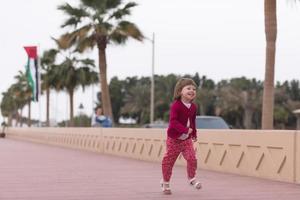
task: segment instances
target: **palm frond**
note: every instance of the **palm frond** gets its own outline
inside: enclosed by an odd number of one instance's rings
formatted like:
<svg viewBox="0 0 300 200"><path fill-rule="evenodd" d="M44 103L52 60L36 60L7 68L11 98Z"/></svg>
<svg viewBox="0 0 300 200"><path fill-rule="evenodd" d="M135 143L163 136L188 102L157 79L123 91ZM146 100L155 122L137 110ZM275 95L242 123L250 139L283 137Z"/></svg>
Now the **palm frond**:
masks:
<svg viewBox="0 0 300 200"><path fill-rule="evenodd" d="M106 29L111 27L107 26L107 24L98 24L96 25L95 26L95 32L98 34L107 36L110 31L110 29Z"/></svg>
<svg viewBox="0 0 300 200"><path fill-rule="evenodd" d="M119 9L118 9L112 13L112 14L109 18L109 19L111 18L120 19L126 16L126 15L130 15L131 14L131 10L130 9L138 5L139 4L137 4L133 2L130 2L126 4L123 8Z"/></svg>
<svg viewBox="0 0 300 200"><path fill-rule="evenodd" d="M116 28L112 33L110 38L113 42L122 43L126 41L127 39L127 37L131 37L137 40L142 41L144 38L143 34L141 32L137 27L136 25L130 22L126 21L121 21Z"/></svg>
<svg viewBox="0 0 300 200"><path fill-rule="evenodd" d="M89 14L85 9L81 7L77 8L71 6L70 4L66 3L64 4L63 4L59 6L58 7L59 10L61 10L68 15L74 18L79 19L83 18L84 17L88 17L89 15Z"/></svg>
<svg viewBox="0 0 300 200"><path fill-rule="evenodd" d="M116 8L120 5L122 4L122 0L106 0L106 8L108 9L112 9Z"/></svg>
<svg viewBox="0 0 300 200"><path fill-rule="evenodd" d="M80 37L78 38L86 37L89 33L92 27L92 26L93 25L90 24L86 25L77 30L78 34L76 34Z"/></svg>
<svg viewBox="0 0 300 200"><path fill-rule="evenodd" d="M75 50L76 52L83 53L86 49L90 48L93 49L94 45L95 47L96 41L94 35L90 35L92 36L84 38L79 42L78 43L78 44Z"/></svg>
<svg viewBox="0 0 300 200"><path fill-rule="evenodd" d="M107 22L103 22L102 25L108 32L112 30L113 26L112 24Z"/></svg>
<svg viewBox="0 0 300 200"><path fill-rule="evenodd" d="M57 7L59 8L57 9L61 10L69 16L69 18L60 26L63 28L67 26L72 26L77 27L78 24L81 23L82 19L89 16L89 14L90 13L86 12L86 9L81 7L77 8L72 7L70 4L66 3Z"/></svg>
<svg viewBox="0 0 300 200"><path fill-rule="evenodd" d="M128 9L132 8L136 6L138 6L138 4L134 2L130 2L125 5L124 9Z"/></svg>
<svg viewBox="0 0 300 200"><path fill-rule="evenodd" d="M124 43L128 40L128 36L122 33L119 29L115 29L110 35L109 37L109 41L111 41L117 44L126 44Z"/></svg>
<svg viewBox="0 0 300 200"><path fill-rule="evenodd" d="M68 33L63 34L59 39L56 39L52 37L52 38L55 42L57 45L59 49L63 49L64 50L69 48L74 44L76 37L76 35Z"/></svg>
<svg viewBox="0 0 300 200"><path fill-rule="evenodd" d="M53 64L55 62L56 56L58 52L58 50L54 49L49 49L51 50L44 51L42 56L41 59L41 63L42 67L44 67Z"/></svg>
<svg viewBox="0 0 300 200"><path fill-rule="evenodd" d="M74 31L70 33L66 33L62 35L59 39L52 38L56 43L60 49L67 49L76 44L76 41L80 40L86 37L86 36L89 32L92 26L89 23L88 25L81 27L81 28Z"/></svg>
<svg viewBox="0 0 300 200"><path fill-rule="evenodd" d="M67 27L68 26L72 26L77 27L77 25L82 21L80 19L73 17L71 17L65 21L61 26L61 28Z"/></svg>
<svg viewBox="0 0 300 200"><path fill-rule="evenodd" d="M80 0L83 5L89 7L93 9L100 8L102 7L103 8L105 7L106 3L107 0Z"/></svg>
<svg viewBox="0 0 300 200"><path fill-rule="evenodd" d="M127 35L137 40L142 41L144 37L140 30L138 28L135 24L127 21L121 21L119 24L120 29Z"/></svg>
<svg viewBox="0 0 300 200"><path fill-rule="evenodd" d="M85 58L87 59L81 59L77 61L81 62L84 66L82 67L88 67L89 69L89 66L95 67L95 64L93 59Z"/></svg>

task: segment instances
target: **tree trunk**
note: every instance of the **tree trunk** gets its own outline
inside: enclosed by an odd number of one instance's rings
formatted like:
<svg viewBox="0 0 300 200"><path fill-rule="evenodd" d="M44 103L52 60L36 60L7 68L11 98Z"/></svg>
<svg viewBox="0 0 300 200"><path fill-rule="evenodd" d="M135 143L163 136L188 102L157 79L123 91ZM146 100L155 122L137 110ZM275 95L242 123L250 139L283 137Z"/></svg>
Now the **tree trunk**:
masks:
<svg viewBox="0 0 300 200"><path fill-rule="evenodd" d="M266 46L266 54L265 73L264 88L263 97L262 120L262 129L273 129L273 118L274 96L274 77L275 57L276 45L277 29L276 6L276 0L265 0L265 24Z"/></svg>
<svg viewBox="0 0 300 200"><path fill-rule="evenodd" d="M50 99L50 90L48 87L46 90L46 126L49 127L50 126L49 117L49 113Z"/></svg>
<svg viewBox="0 0 300 200"><path fill-rule="evenodd" d="M100 45L98 45L99 63L99 69L100 73L99 73L101 93L101 103L103 110L103 112L105 116L109 116L112 120L113 122L113 118L112 109L110 96L109 89L107 82L107 68L105 46L103 49L103 45L101 46L102 48L99 48Z"/></svg>
<svg viewBox="0 0 300 200"><path fill-rule="evenodd" d="M31 100L29 100L28 103L28 122L27 120L28 127L31 127Z"/></svg>
<svg viewBox="0 0 300 200"><path fill-rule="evenodd" d="M8 126L11 127L12 125L12 116L13 116L11 112L10 112L8 116Z"/></svg>
<svg viewBox="0 0 300 200"><path fill-rule="evenodd" d="M244 111L244 116L243 123L245 128L247 129L251 129L252 127L252 118L254 111L254 110L250 108L249 110L249 108L245 108Z"/></svg>
<svg viewBox="0 0 300 200"><path fill-rule="evenodd" d="M215 114L216 116L220 116L222 112L222 108L217 106L215 108Z"/></svg>
<svg viewBox="0 0 300 200"><path fill-rule="evenodd" d="M16 111L16 121L15 126L18 127L20 123L20 117L18 109Z"/></svg>
<svg viewBox="0 0 300 200"><path fill-rule="evenodd" d="M20 127L23 127L23 116L22 118L23 114L23 108L21 108L20 113L21 118Z"/></svg>
<svg viewBox="0 0 300 200"><path fill-rule="evenodd" d="M205 115L206 113L205 106L201 103L199 107L200 109L200 115Z"/></svg>
<svg viewBox="0 0 300 200"><path fill-rule="evenodd" d="M74 121L73 106L73 102L74 90L72 89L70 90L69 91L70 105L70 122L69 126L73 127L74 125Z"/></svg>

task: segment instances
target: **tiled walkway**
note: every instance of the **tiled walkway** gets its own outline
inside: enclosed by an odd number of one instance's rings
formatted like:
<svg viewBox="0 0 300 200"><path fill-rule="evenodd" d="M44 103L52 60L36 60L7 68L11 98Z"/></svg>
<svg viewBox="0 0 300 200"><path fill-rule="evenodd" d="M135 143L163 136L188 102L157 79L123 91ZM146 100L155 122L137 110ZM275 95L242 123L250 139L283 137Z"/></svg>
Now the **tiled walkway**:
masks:
<svg viewBox="0 0 300 200"><path fill-rule="evenodd" d="M211 200L232 200L236 199L247 200L300 200L300 185L277 182L248 177L244 177L228 174L217 173L208 171L199 171L198 174L203 183L203 189L199 191L195 190L187 184L185 176L185 168L181 167L175 167L172 182L172 188L173 194L170 196L164 196L161 192L159 186L159 182L161 175L160 164L146 162L75 150L24 142L5 139L0 139L0 200L108 200L112 199L121 200L166 199L179 200L192 200L196 199Z"/></svg>

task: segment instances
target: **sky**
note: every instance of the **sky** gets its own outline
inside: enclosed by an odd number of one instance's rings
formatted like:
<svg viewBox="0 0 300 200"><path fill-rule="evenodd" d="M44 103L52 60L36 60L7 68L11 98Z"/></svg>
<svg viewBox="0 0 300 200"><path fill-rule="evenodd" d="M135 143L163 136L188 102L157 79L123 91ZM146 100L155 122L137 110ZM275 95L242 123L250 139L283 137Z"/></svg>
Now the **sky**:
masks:
<svg viewBox="0 0 300 200"><path fill-rule="evenodd" d="M166 75L171 73L180 74L194 74L198 72L200 76L204 75L216 81L244 76L248 78L264 79L265 57L264 8L264 0L176 0L135 0L140 5L135 7L129 20L137 24L145 36L151 38L155 32L155 74ZM1 29L0 34L0 54L2 71L0 75L0 93L4 92L14 81L14 77L19 70L23 70L27 59L23 46L30 45L37 45L40 54L45 50L56 47L51 37L58 37L69 29L61 29L60 26L66 18L62 12L57 10L57 6L65 2L76 5L78 0L49 0L45 1L35 0L16 0L3 2L1 7L0 18ZM275 69L275 81L282 81L295 79L299 80L300 74L300 3L294 3L294 0L277 0L277 8L278 30ZM149 40L138 42L130 39L127 44L122 46L111 45L107 49L108 79L116 75L121 79L130 76L151 76L151 70L152 46ZM57 93L53 92L51 97L50 118L55 118L59 121L67 117L69 112L67 95L63 92ZM96 86L87 88L84 95L80 87L76 93L74 105L75 115L79 112L78 107L81 102L84 106L83 112L91 114L95 99L95 95L100 86ZM45 119L45 98L42 96L42 101L33 105L33 118ZM97 60L97 52L95 48L92 52L85 53L87 57Z"/></svg>

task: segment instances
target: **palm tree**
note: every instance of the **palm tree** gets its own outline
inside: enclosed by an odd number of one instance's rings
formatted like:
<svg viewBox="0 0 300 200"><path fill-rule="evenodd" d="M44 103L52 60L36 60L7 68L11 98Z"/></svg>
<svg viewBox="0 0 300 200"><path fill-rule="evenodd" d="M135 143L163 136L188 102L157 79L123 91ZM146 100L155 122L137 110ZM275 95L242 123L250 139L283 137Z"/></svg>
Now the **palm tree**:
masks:
<svg viewBox="0 0 300 200"><path fill-rule="evenodd" d="M139 83L130 88L124 100L125 100L125 105L122 107L121 112L124 115L133 115L133 117L137 117L137 121L139 124L143 124L150 121L149 117L150 109L149 111L150 97L150 81L148 78L146 83L141 82L146 80L140 80Z"/></svg>
<svg viewBox="0 0 300 200"><path fill-rule="evenodd" d="M196 74L194 79L199 85L199 90L197 91L197 95L196 102L198 106L200 116L201 115L211 115L215 114L214 112L214 108L216 100L216 96L215 85L214 81L210 79L207 79L206 76L202 76L202 78L199 77L199 78L198 82L195 78L198 76L196 72Z"/></svg>
<svg viewBox="0 0 300 200"><path fill-rule="evenodd" d="M67 48L74 45L77 51L82 52L89 48L92 48L96 45L98 49L98 53L100 77L100 82L102 105L104 114L110 116L113 120L111 103L108 85L107 82L107 75L106 48L109 43L124 44L127 40L130 37L140 41L144 38L141 32L135 24L123 19L127 16L131 14L131 9L138 4L131 2L124 4L122 0L80 0L81 4L77 7L73 7L67 3L59 6L58 9L62 11L69 16L69 17L61 27L72 27L74 32L67 33L61 36L59 42L63 47Z"/></svg>
<svg viewBox="0 0 300 200"><path fill-rule="evenodd" d="M155 105L154 107L156 112L155 113L155 119L160 119L165 120L167 121L169 117L169 112L170 104L172 101L174 88L176 83L179 77L173 74L170 74L166 76L160 76L156 75L155 78ZM147 99L147 96L143 97Z"/></svg>
<svg viewBox="0 0 300 200"><path fill-rule="evenodd" d="M15 116L17 122L15 123L18 124L20 119L22 115L22 111L25 105L28 104L29 108L28 109L28 126L30 126L31 119L30 115L31 115L30 109L31 95L31 90L27 82L27 78L25 74L21 71L19 71L18 75L14 76L17 81L17 82L11 85L7 91L7 92L2 93L3 97L1 104L1 111L3 116L8 117L8 125L11 126L12 124L12 120ZM19 108L21 114L18 113Z"/></svg>
<svg viewBox="0 0 300 200"><path fill-rule="evenodd" d="M17 74L14 78L18 81L16 83L11 86L12 92L13 90L14 100L15 101L17 108L17 110L20 109L20 115L16 110L17 118L17 123L19 122L20 116L22 119L22 111L25 105L28 104L28 126L31 126L31 101L32 91L27 81L27 77L26 74L21 71L19 71L18 76Z"/></svg>
<svg viewBox="0 0 300 200"><path fill-rule="evenodd" d="M235 124L238 127L249 129L255 128L253 123L255 115L258 111L258 107L262 105L260 104L261 100L261 96L262 84L254 79L251 80L244 77L239 78L234 78L228 81L224 80L218 84L218 89L216 93L217 96L216 101L216 105L219 112L225 117L233 116L232 119L234 118Z"/></svg>
<svg viewBox="0 0 300 200"><path fill-rule="evenodd" d="M8 91L2 93L3 99L2 97L1 106L1 112L3 117L7 117L8 119L8 126L11 126L12 124L12 120L13 114L16 109L16 105L14 99L13 94L11 89L6 90Z"/></svg>
<svg viewBox="0 0 300 200"><path fill-rule="evenodd" d="M80 84L84 90L85 86L93 84L97 82L98 82L98 74L92 70L92 67L94 67L94 61L89 59L83 59L81 60L73 58L66 58L62 63L54 68L55 70L56 77L58 77L62 80L58 83L61 85L56 87L58 87L66 89L69 95L70 101L70 126L74 126L74 119L73 121L74 116L73 111L73 104L74 100L73 96L76 89ZM80 65L79 67L77 66Z"/></svg>
<svg viewBox="0 0 300 200"><path fill-rule="evenodd" d="M56 75L54 71L54 65L58 51L59 50L54 49L50 49L50 50L44 52L41 58L41 66L44 72L41 76L42 82L42 89L45 90L46 90L46 123L48 127L49 125L49 118L50 96L50 89L52 88L56 88L56 83L57 85L56 79L57 79Z"/></svg>
<svg viewBox="0 0 300 200"><path fill-rule="evenodd" d="M264 3L265 26L266 44L266 54L265 73L264 90L263 94L262 123L262 129L273 129L273 125L274 95L274 73L276 45L277 31L277 21L276 0L265 0Z"/></svg>
<svg viewBox="0 0 300 200"><path fill-rule="evenodd" d="M262 129L273 129L273 118L274 96L274 76L275 54L276 48L277 28L276 5L276 0L265 0L264 3L265 24L266 46L266 56L265 71L264 90L263 95L262 118Z"/></svg>

